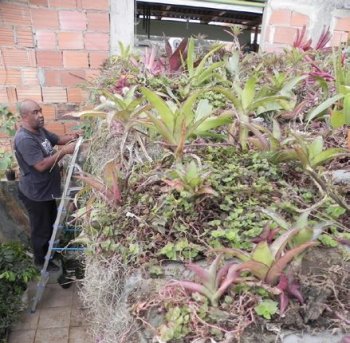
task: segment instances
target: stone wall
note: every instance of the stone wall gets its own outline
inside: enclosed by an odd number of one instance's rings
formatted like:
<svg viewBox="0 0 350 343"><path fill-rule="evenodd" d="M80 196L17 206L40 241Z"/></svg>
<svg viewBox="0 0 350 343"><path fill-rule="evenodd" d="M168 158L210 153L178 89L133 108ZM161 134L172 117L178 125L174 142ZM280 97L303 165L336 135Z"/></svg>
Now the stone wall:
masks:
<svg viewBox="0 0 350 343"><path fill-rule="evenodd" d="M73 122L56 122L65 112L77 109L80 104L86 100L87 94L77 85L98 75L100 66L109 55L109 32L110 28L109 7L109 0L14 0L8 1L0 0L0 103L9 105L11 110L15 111L15 104L26 98L31 98L42 104L43 112L46 119L48 129L58 134L63 134L77 124Z"/></svg>
<svg viewBox="0 0 350 343"><path fill-rule="evenodd" d="M348 41L350 29L350 0L269 0L264 12L261 40L261 48L266 51L280 51L284 48L292 45L296 37L298 28L300 31L305 24L307 31L307 37L312 39L314 45L318 40L324 27L329 28L332 34L332 39L329 46L337 46Z"/></svg>
<svg viewBox="0 0 350 343"><path fill-rule="evenodd" d="M22 205L18 198L18 190L17 185L19 184L15 181L0 181L0 242L17 241L19 240L23 243L28 244L29 242L30 230L29 223L26 211Z"/></svg>

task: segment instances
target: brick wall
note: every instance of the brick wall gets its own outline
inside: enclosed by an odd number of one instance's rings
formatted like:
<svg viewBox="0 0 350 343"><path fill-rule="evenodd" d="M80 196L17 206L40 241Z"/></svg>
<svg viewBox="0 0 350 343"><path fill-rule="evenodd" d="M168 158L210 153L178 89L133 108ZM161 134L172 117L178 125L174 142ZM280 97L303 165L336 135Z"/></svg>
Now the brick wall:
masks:
<svg viewBox="0 0 350 343"><path fill-rule="evenodd" d="M99 67L108 56L109 52L109 0L14 0L8 1L0 0L0 103L7 104L14 112L16 103L26 98L30 98L42 104L44 114L47 124L47 128L59 134L66 133L75 123L64 121L57 121L64 112L78 109L80 104L87 100L87 93L77 85L99 74Z"/></svg>
<svg viewBox="0 0 350 343"><path fill-rule="evenodd" d="M316 43L322 31L321 29L311 31L317 24L318 19L311 7L309 11L304 9L303 13L299 12L297 6L294 7L294 11L290 6L285 8L281 7L277 8L268 8L265 15L263 29L262 41L261 43L264 51L279 52L292 45L297 35L297 29L301 30L304 25L306 26L306 37L310 38L310 35L313 39L313 43ZM341 15L337 15L337 13L328 13L328 22L324 26L329 27L332 34L332 38L329 45L332 46L338 46L348 41L350 37L350 11L343 11Z"/></svg>

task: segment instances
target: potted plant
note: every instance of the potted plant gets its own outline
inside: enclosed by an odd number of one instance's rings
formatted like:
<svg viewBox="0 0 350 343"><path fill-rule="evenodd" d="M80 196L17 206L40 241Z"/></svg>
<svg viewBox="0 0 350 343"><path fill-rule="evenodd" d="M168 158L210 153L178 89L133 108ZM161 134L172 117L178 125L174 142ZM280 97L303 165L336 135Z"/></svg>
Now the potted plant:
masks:
<svg viewBox="0 0 350 343"><path fill-rule="evenodd" d="M21 310L23 310L22 298L29 282L38 275L38 271L34 266L31 258L23 245L17 242L10 242L8 243L0 243L0 326L0 342L6 337L9 327L15 323Z"/></svg>

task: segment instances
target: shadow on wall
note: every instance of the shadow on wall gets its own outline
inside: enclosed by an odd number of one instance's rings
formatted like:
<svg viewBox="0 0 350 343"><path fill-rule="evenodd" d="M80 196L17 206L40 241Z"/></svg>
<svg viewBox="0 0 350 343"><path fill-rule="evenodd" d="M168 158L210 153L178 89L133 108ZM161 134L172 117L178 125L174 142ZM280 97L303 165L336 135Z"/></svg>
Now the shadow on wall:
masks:
<svg viewBox="0 0 350 343"><path fill-rule="evenodd" d="M20 241L25 244L29 244L30 230L29 222L27 216L26 211L18 198L18 182L14 181L11 182L7 181L0 181L0 242L16 241Z"/></svg>

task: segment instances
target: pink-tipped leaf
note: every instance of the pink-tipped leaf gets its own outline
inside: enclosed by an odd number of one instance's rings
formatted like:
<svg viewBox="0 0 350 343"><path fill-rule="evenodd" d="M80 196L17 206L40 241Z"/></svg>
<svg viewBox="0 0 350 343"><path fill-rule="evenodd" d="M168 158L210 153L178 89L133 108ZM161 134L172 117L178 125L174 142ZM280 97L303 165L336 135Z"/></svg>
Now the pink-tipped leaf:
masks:
<svg viewBox="0 0 350 343"><path fill-rule="evenodd" d="M281 274L288 264L291 261L299 254L308 248L312 246L314 246L318 244L317 242L308 242L301 245L290 250L284 255L275 262L268 272L266 278L266 282L271 285L274 285L277 281Z"/></svg>

